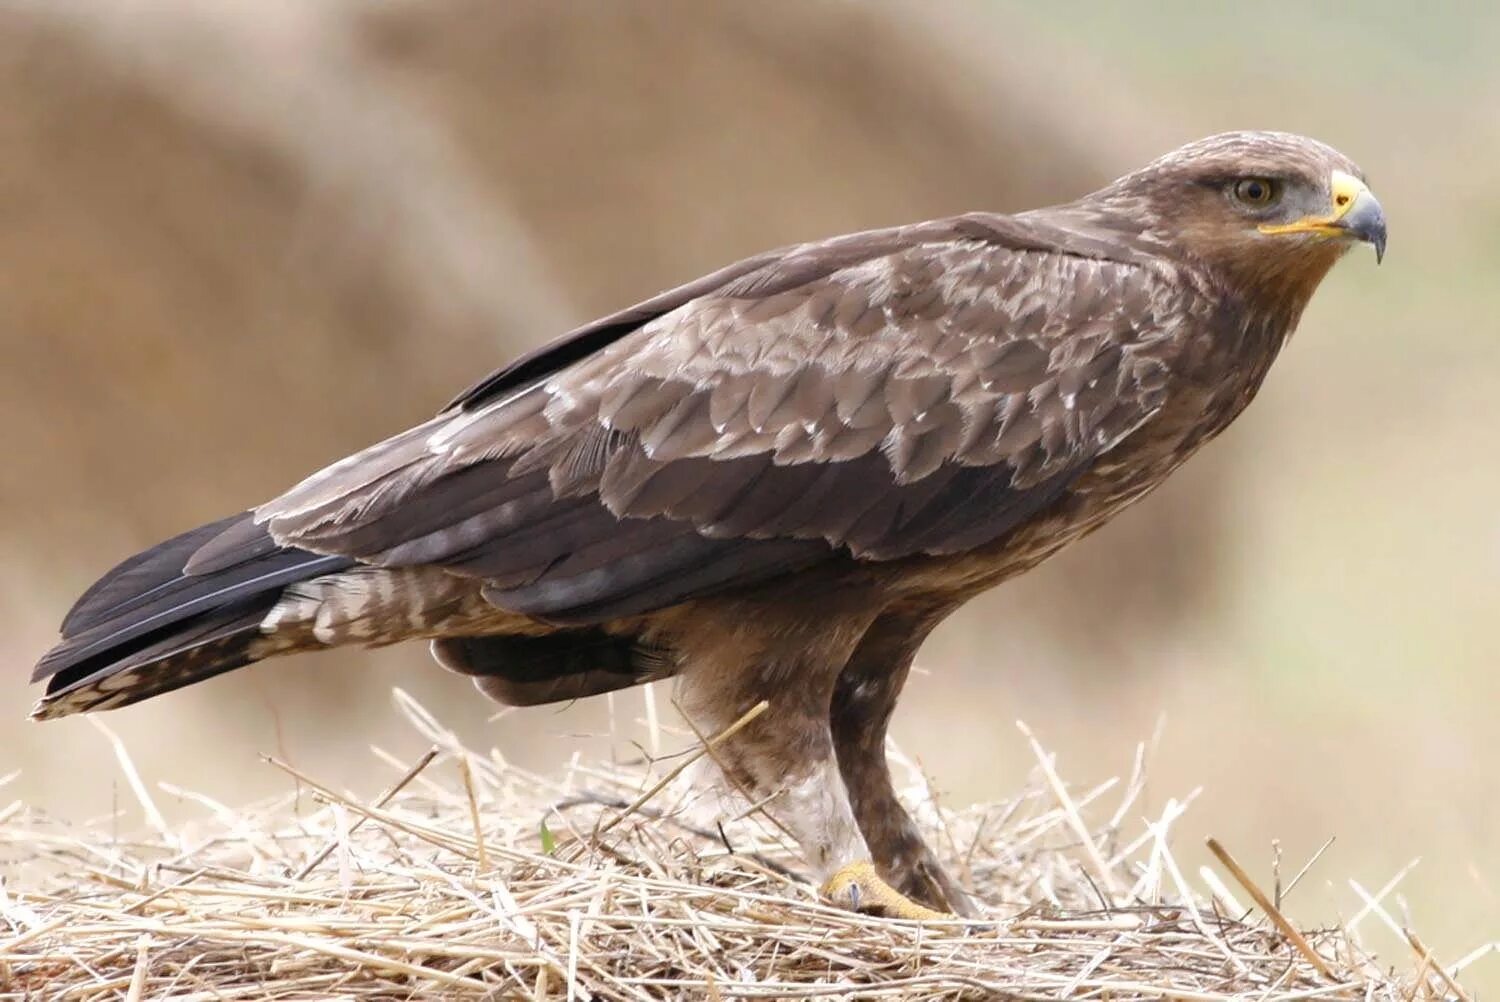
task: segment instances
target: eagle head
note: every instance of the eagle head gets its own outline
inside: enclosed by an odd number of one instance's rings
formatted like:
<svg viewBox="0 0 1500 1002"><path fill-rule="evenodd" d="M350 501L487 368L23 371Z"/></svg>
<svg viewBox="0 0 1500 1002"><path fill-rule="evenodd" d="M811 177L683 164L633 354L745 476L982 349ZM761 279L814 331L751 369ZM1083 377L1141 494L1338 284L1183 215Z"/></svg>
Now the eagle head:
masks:
<svg viewBox="0 0 1500 1002"><path fill-rule="evenodd" d="M1347 156L1316 140L1288 133L1247 131L1221 134L1188 144L1124 177L1079 203L1166 252L1188 258L1222 279L1224 287L1300 310L1333 263L1356 242L1373 245L1378 262L1384 255L1387 233L1384 210L1365 182L1362 171Z"/></svg>

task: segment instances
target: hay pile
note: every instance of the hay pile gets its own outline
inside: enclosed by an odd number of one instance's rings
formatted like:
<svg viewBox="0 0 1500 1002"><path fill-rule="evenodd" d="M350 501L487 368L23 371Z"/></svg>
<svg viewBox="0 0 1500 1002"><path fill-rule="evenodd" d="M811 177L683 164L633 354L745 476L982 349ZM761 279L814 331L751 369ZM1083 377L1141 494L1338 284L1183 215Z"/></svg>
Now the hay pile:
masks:
<svg viewBox="0 0 1500 1002"><path fill-rule="evenodd" d="M14 804L0 812L6 886L0 889L0 989L9 998L226 1000L493 998L643 1000L684 998L1383 999L1466 996L1413 939L1420 960L1399 975L1383 969L1341 928L1297 933L1229 858L1224 879L1200 870L1195 891L1168 847L1169 828L1187 805L1172 801L1158 819L1140 823L1142 773L1085 791L1067 789L1038 745L1037 783L1010 803L952 811L936 806L921 783L910 793L917 814L956 873L990 905L989 921L918 924L851 915L822 905L775 828L755 813L704 831L679 812L677 775L705 748L647 765L572 764L558 784L465 749L399 692L398 701L435 746L414 764L389 761L392 788L369 803L339 793L279 762L301 791L251 809L233 810L204 799L207 820L174 829L164 824L121 748L121 762L156 833L140 838L116 837L117 819L73 828Z"/></svg>

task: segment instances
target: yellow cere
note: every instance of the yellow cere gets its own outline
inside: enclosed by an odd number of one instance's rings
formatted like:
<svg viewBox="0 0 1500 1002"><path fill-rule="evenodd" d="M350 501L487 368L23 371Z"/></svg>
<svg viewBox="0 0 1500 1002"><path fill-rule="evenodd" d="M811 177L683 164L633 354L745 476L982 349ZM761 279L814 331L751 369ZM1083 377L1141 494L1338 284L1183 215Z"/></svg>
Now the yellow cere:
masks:
<svg viewBox="0 0 1500 1002"><path fill-rule="evenodd" d="M1368 193L1368 188L1361 180L1345 172L1334 170L1331 175L1330 190L1332 203L1327 214L1316 216L1308 216L1294 222L1285 224L1264 224L1258 227L1260 231L1267 234L1297 233L1301 232L1340 235L1343 231L1334 225L1349 212L1361 195Z"/></svg>

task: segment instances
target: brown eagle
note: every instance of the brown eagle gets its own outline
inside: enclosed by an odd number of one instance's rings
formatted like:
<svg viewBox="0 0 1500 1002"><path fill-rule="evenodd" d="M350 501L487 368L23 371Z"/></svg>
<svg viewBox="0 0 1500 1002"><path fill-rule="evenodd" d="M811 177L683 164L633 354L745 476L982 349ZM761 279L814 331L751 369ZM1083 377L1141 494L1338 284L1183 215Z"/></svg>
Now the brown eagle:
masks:
<svg viewBox="0 0 1500 1002"><path fill-rule="evenodd" d="M771 707L718 750L720 764L793 835L830 897L848 906L913 917L971 905L942 870L894 795L882 743L913 656L931 629L968 598L1035 565L1145 495L1245 408L1325 273L1356 240L1383 252L1387 225L1357 166L1328 146L1288 133L1235 132L1192 143L1074 203L1012 215L977 213L793 246L752 257L580 328L483 379L429 421L328 466L269 503L180 535L118 565L80 597L33 678L48 683L35 718L118 707L278 654L428 638L438 661L504 704L541 705L674 677L683 709L704 732L720 730L764 699Z"/></svg>

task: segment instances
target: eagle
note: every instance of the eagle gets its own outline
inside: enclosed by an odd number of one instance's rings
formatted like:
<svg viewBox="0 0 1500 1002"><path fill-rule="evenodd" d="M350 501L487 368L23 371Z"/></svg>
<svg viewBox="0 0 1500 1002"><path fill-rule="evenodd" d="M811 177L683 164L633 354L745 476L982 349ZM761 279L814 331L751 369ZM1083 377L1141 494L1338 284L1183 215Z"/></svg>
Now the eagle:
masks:
<svg viewBox="0 0 1500 1002"><path fill-rule="evenodd" d="M437 661L504 705L550 704L671 678L683 713L705 734L745 723L715 749L723 778L765 808L791 836L828 899L847 908L909 918L975 911L972 901L939 864L895 794L885 755L887 727L917 651L931 630L971 597L1033 567L1147 494L1245 409L1328 269L1357 241L1384 255L1387 222L1358 167L1313 139L1278 132L1230 132L1191 143L1073 202L1011 215L981 212L804 243L750 257L579 328L485 377L430 420L329 465L267 503L175 537L120 563L78 598L32 680L47 683L35 719L124 706L275 655L427 639Z"/></svg>

